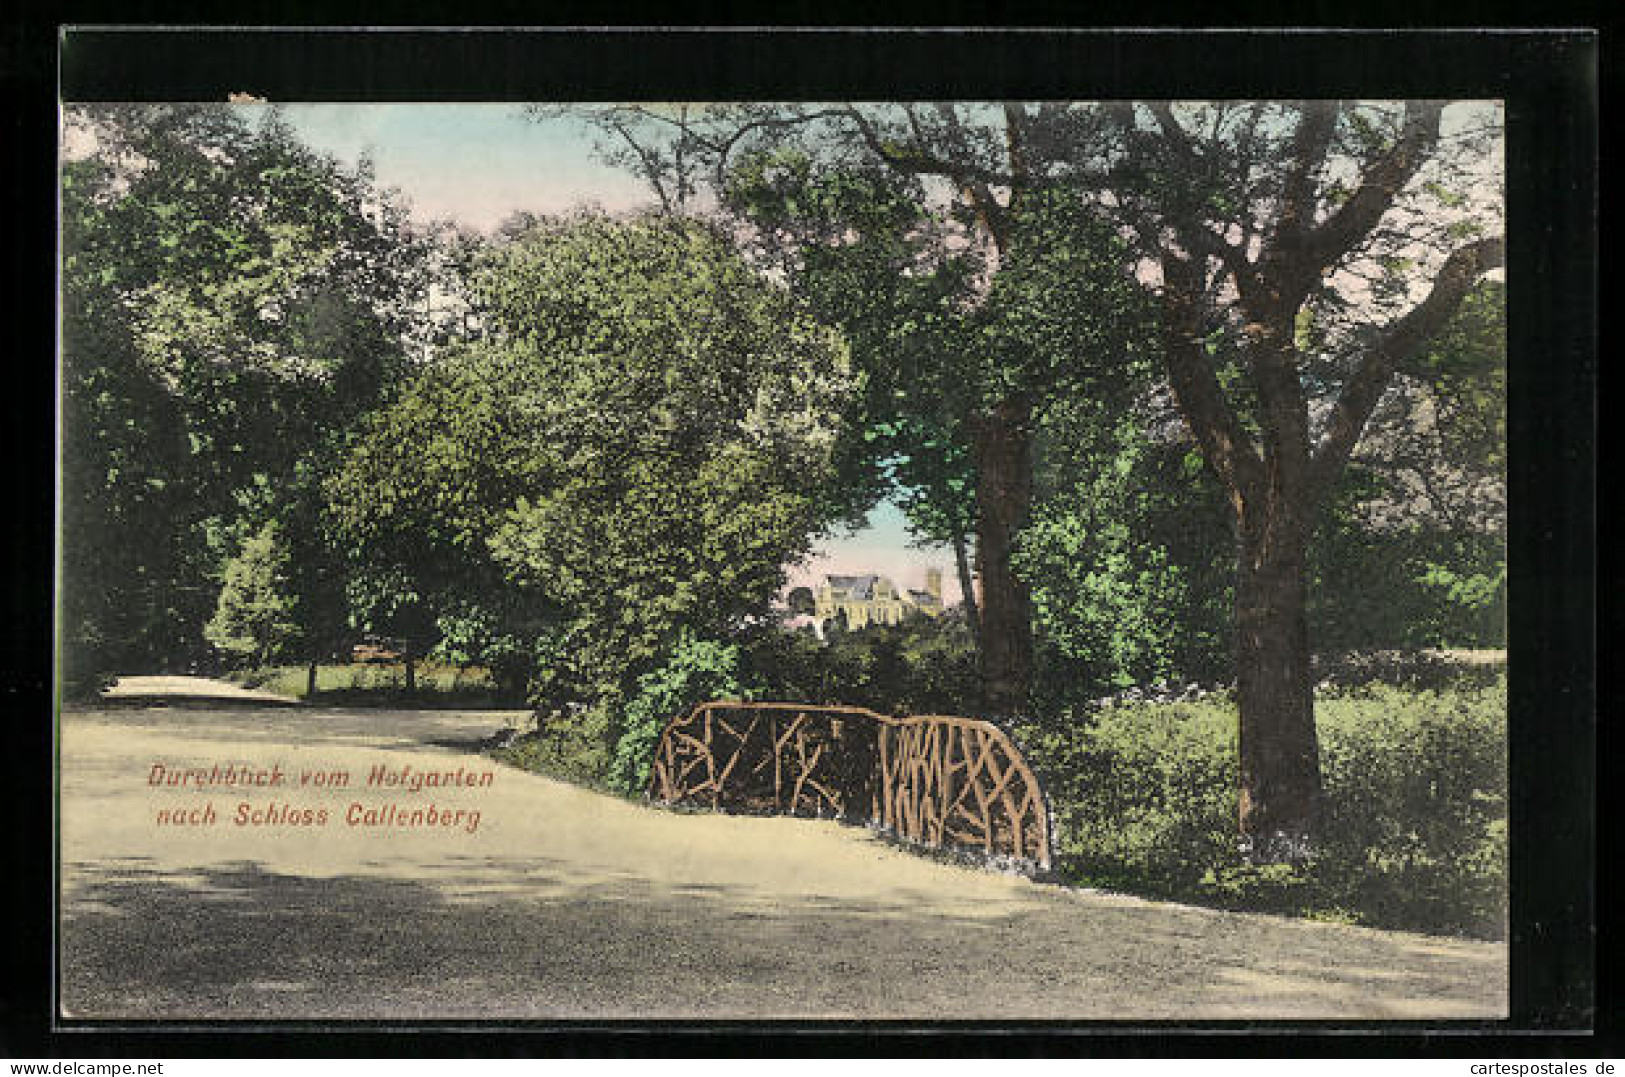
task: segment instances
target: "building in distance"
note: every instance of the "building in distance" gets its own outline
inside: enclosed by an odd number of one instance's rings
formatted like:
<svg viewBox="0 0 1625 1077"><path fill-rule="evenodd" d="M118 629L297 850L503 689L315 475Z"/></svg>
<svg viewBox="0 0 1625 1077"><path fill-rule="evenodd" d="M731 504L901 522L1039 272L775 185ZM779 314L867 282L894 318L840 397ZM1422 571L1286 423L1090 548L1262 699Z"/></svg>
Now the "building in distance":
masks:
<svg viewBox="0 0 1625 1077"><path fill-rule="evenodd" d="M819 627L832 620L843 621L847 629L856 630L872 625L897 625L914 614L936 618L944 612L941 569L931 568L926 571L925 590L899 589L888 577L876 575L827 575L814 594L814 621Z"/></svg>

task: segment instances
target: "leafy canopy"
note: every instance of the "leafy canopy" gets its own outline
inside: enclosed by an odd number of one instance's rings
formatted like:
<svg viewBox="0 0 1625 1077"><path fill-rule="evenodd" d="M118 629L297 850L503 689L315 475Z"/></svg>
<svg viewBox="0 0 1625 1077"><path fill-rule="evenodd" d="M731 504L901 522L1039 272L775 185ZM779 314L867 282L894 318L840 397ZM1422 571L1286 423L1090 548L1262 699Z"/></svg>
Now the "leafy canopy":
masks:
<svg viewBox="0 0 1625 1077"><path fill-rule="evenodd" d="M329 491L334 513L347 535L415 573L431 602L448 612L455 581L460 619L475 614L508 624L548 668L536 691L553 698L592 698L627 690L674 647L681 628L715 637L761 611L783 585L783 565L806 551L810 536L833 509L826 484L841 409L852 383L841 338L812 320L778 287L743 264L725 233L700 223L653 218L624 221L580 217L544 222L483 256L472 285L487 338L443 356L390 407L372 418Z"/></svg>
<svg viewBox="0 0 1625 1077"><path fill-rule="evenodd" d="M163 662L195 656L216 598L219 567L288 500L350 417L365 409L409 359L417 330L423 252L398 206L363 169L351 170L301 145L272 110L255 126L241 109L200 105L100 105L71 107L65 116L70 151L62 172L62 231L65 616L68 666Z"/></svg>

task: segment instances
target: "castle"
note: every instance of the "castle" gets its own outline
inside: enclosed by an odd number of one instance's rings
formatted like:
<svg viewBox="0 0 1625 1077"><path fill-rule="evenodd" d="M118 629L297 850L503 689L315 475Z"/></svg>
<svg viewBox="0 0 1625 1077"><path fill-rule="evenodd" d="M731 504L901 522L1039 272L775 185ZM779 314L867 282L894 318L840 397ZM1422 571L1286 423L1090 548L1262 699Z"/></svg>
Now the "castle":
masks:
<svg viewBox="0 0 1625 1077"><path fill-rule="evenodd" d="M914 613L935 617L943 613L942 576L940 569L926 570L926 590L899 590L888 577L873 575L851 576L829 575L815 592L815 619L818 626L843 614L847 629L859 629L872 624L895 625Z"/></svg>

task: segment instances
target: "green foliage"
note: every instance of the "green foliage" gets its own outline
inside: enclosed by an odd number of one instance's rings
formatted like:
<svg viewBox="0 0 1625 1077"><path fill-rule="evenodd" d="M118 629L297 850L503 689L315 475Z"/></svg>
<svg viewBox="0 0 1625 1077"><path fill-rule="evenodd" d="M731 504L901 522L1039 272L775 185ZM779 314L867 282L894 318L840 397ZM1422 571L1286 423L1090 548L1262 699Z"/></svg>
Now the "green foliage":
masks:
<svg viewBox="0 0 1625 1077"><path fill-rule="evenodd" d="M1006 254L994 278L978 326L987 350L996 357L1003 396L1031 395L1042 405L1083 396L1122 405L1147 382L1157 358L1158 327L1149 298L1130 270L1133 259L1129 246L1116 229L1091 209L1075 188L1058 185L1028 192L1018 205Z"/></svg>
<svg viewBox="0 0 1625 1077"><path fill-rule="evenodd" d="M830 633L826 642L807 632L788 632L774 627L760 631L743 640L745 666L750 682L759 685L768 697L781 700L864 706L882 712L962 714L973 708L979 692L975 650L966 623L954 617L932 618L922 616L909 618L897 625L872 625L856 630Z"/></svg>
<svg viewBox="0 0 1625 1077"><path fill-rule="evenodd" d="M1449 323L1429 342L1389 407L1373 416L1357 459L1344 473L1312 549L1311 629L1322 650L1383 647L1501 647L1506 639L1505 461L1506 371L1505 285L1487 280L1471 291Z"/></svg>
<svg viewBox="0 0 1625 1077"><path fill-rule="evenodd" d="M619 732L608 773L608 787L628 795L642 793L659 733L670 718L710 699L765 699L865 706L886 713L961 713L978 688L975 657L967 628L956 619L916 617L895 626L873 626L834 635L827 643L810 634L761 625L729 643L701 639L685 632L661 666L641 676L620 712Z"/></svg>
<svg viewBox="0 0 1625 1077"><path fill-rule="evenodd" d="M1311 550L1312 591L1309 606L1310 627L1318 649L1330 652L1372 648L1505 647L1507 626L1506 550L1503 538L1468 527L1452 528L1418 522L1380 529L1367 523L1365 506L1375 497L1385 496L1384 475L1351 465Z"/></svg>
<svg viewBox="0 0 1625 1077"><path fill-rule="evenodd" d="M243 542L240 552L227 563L215 614L204 629L206 639L240 663L253 662L263 665L282 655L290 642L298 637L297 600L288 593L289 554L274 524L267 524Z"/></svg>
<svg viewBox="0 0 1625 1077"><path fill-rule="evenodd" d="M1380 927L1503 937L1506 902L1506 683L1504 673L1495 683L1420 690L1381 685L1332 691L1317 701L1327 812L1315 857L1301 868L1246 866L1236 850L1236 710L1225 696L1187 703L1123 704L1098 710L1085 722L1019 731L1045 781L1057 818L1063 870L1073 881L1182 899L1339 918Z"/></svg>
<svg viewBox="0 0 1625 1077"><path fill-rule="evenodd" d="M528 633L523 630L526 620L524 611L514 608L516 602L500 603L496 611L478 602L453 596L446 597L436 617L434 630L439 639L430 653L439 660L459 665L482 663L489 668L496 685L517 698L524 699L556 660L551 647L554 641L545 631Z"/></svg>
<svg viewBox="0 0 1625 1077"><path fill-rule="evenodd" d="M739 646L704 640L684 632L671 655L662 665L638 678L635 691L625 706L609 771L611 788L626 795L640 794L648 785L648 774L659 735L668 720L706 700L754 698L758 693L746 690L742 684Z"/></svg>
<svg viewBox="0 0 1625 1077"><path fill-rule="evenodd" d="M838 338L809 319L779 290L745 267L721 232L696 223L649 219L627 224L587 218L543 227L496 253L478 283L492 321L521 357L533 383L517 400L544 428L549 478L509 505L487 545L508 576L564 611L561 637L575 691L595 695L626 690L636 676L659 665L683 629L702 637L723 635L748 613L763 609L782 584L782 566L803 550L828 507L822 500L841 403L849 382L845 351Z"/></svg>
<svg viewBox="0 0 1625 1077"><path fill-rule="evenodd" d="M255 128L231 107L194 105L97 105L70 108L65 122L95 140L94 152L65 161L62 176L64 662L72 669L182 664L206 650L202 630L214 609L217 573L245 539L304 488L297 471L318 457L332 432L369 403L404 361L414 323L423 248L404 228L404 213L363 171L350 171L300 145L273 111ZM312 595L302 577L289 583L304 599ZM305 602L305 614L324 615L320 602ZM304 528L287 540L302 548Z"/></svg>
<svg viewBox="0 0 1625 1077"><path fill-rule="evenodd" d="M1340 698L1323 710L1323 765L1328 775L1328 815L1321 885L1330 893L1347 894L1349 903L1374 921L1431 929L1451 923L1472 934L1499 937L1505 930L1507 831L1506 683L1504 678L1487 688L1409 692L1383 687Z"/></svg>
<svg viewBox="0 0 1625 1077"><path fill-rule="evenodd" d="M525 749L536 767L555 774L566 768L573 779L631 796L643 792L658 736L669 719L711 699L761 699L858 705L888 713L963 713L977 686L974 650L962 621L919 617L895 626L871 626L820 641L814 635L760 624L729 642L704 639L685 631L659 665L639 677L623 701L610 696L574 717L559 716L538 737L556 743L552 748ZM592 771L592 760L601 759L582 739L583 722L601 722L614 747Z"/></svg>
<svg viewBox="0 0 1625 1077"><path fill-rule="evenodd" d="M610 772L610 752L607 741L610 722L607 709L593 706L569 721L548 723L533 733L524 735L508 747L492 750L493 757L520 768L591 788L614 792L607 783L606 777Z"/></svg>
<svg viewBox="0 0 1625 1077"><path fill-rule="evenodd" d="M1114 414L1099 402L1076 398L1054 404L1038 431L1035 508L1018 546L1016 568L1032 589L1040 668L1036 686L1045 710L1059 710L1118 688L1161 681L1221 679L1228 666L1230 574L1235 561L1227 508L1187 443L1154 439L1142 409L1125 409Z"/></svg>
<svg viewBox="0 0 1625 1077"><path fill-rule="evenodd" d="M387 408L367 419L327 492L332 515L345 539L395 574L436 622L443 652L527 679L539 706L626 698L641 675L661 666L683 631L719 639L766 606L783 583L783 572L832 510L826 499L835 431L851 380L840 338L807 317L784 292L745 266L724 233L695 221L578 219L539 222L481 256L472 285L489 336L465 348L446 351Z"/></svg>

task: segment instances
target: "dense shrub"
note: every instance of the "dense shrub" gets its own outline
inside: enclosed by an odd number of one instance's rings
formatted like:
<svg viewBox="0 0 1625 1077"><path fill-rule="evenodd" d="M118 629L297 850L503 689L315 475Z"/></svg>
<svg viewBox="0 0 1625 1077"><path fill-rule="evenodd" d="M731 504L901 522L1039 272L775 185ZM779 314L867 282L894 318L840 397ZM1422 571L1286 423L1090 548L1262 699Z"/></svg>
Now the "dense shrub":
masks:
<svg viewBox="0 0 1625 1077"><path fill-rule="evenodd" d="M1455 926L1474 935L1499 936L1505 931L1507 762L1506 753L1506 683L1504 678L1491 687L1409 691L1384 686L1344 695L1322 707L1322 756L1328 790L1325 852L1317 873L1327 900L1341 897L1364 918L1392 926L1437 929Z"/></svg>
<svg viewBox="0 0 1625 1077"><path fill-rule="evenodd" d="M894 626L872 625L854 631L833 631L825 642L806 632L790 632L772 627L744 643L744 659L751 678L767 696L784 700L862 706L882 712L933 713L964 713L974 707L980 692L974 647L966 623L954 617L930 618L918 615Z"/></svg>
<svg viewBox="0 0 1625 1077"><path fill-rule="evenodd" d="M746 691L741 681L739 647L684 635L665 664L638 679L636 693L624 706L619 734L609 765L609 786L617 792L630 795L642 792L647 785L649 770L661 731L669 719L708 699L751 697L757 693Z"/></svg>
<svg viewBox="0 0 1625 1077"><path fill-rule="evenodd" d="M1123 705L1101 708L1087 721L1065 728L1031 726L1019 731L1048 788L1056 815L1062 870L1072 881L1183 899L1340 918L1380 927L1503 937L1506 895L1506 689L1504 675L1493 684L1419 690L1379 685L1328 692L1316 703L1328 810L1316 858L1300 868L1245 866L1237 855L1235 829L1237 776L1234 703L1223 694L1195 702Z"/></svg>
<svg viewBox="0 0 1625 1077"><path fill-rule="evenodd" d="M1438 650L1357 650L1314 657L1314 675L1323 688L1353 689L1376 685L1386 685L1421 691L1467 686L1491 687L1505 675L1505 652L1492 650L1477 651L1475 660L1464 661L1459 654Z"/></svg>
<svg viewBox="0 0 1625 1077"><path fill-rule="evenodd" d="M610 759L608 744L609 714L600 707L573 714L568 721L548 721L517 739L509 746L492 750L494 757L515 766L592 788L607 789Z"/></svg>
<svg viewBox="0 0 1625 1077"><path fill-rule="evenodd" d="M956 620L917 618L896 626L876 626L832 636L826 643L808 632L787 631L776 625L761 625L730 643L684 636L662 665L640 677L629 700L601 701L544 719L539 733L525 736L500 757L524 767L626 795L642 793L659 735L669 719L708 699L759 699L866 706L884 712L961 713L977 691L974 651L965 624Z"/></svg>

